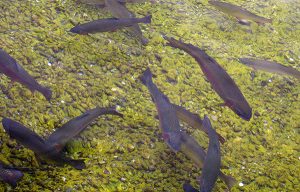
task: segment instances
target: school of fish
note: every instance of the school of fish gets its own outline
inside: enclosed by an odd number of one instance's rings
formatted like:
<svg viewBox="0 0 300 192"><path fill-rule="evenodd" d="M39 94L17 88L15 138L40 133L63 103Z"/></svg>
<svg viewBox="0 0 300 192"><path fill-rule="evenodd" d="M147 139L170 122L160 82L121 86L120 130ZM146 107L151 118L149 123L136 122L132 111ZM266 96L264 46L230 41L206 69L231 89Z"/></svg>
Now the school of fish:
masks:
<svg viewBox="0 0 300 192"><path fill-rule="evenodd" d="M180 152L186 155L197 167L202 168L201 176L197 179L199 187L194 187L188 182L182 184L183 190L187 192L199 191L204 192L212 191L218 178L225 182L229 190L235 185L236 181L233 177L224 174L221 170L221 145L227 140L215 131L207 115L202 120L199 115L189 111L183 107L172 103L169 99L158 87L153 80L153 74L148 66L145 71L140 76L140 82L146 87L152 100L156 107L162 137L165 142L174 153ZM82 132L96 119L102 115L112 115L123 118L122 114L116 110L116 107L97 107L93 109L89 109L83 114L72 119L56 130L44 139L29 128L14 120L7 117L2 117L2 126L9 137L16 140L20 144L33 151L39 161L60 166L69 165L79 170L84 169L86 166L82 159L74 159L67 157L63 151L67 143ZM249 121L252 116L252 109L246 98L235 82L216 60L211 57L202 49L194 45L183 42L183 40L177 40L169 35L163 34L167 46L179 49L187 53L195 59L213 89L220 97L224 101L224 105L228 107L238 116L244 120ZM138 3L147 1L145 0L79 0L79 2L101 7L106 7L115 18L104 18L77 25L70 29L70 32L80 35L85 35L104 32L117 32L118 30L125 29L143 45L147 44L150 41L144 37L138 24L151 24L152 15L147 15L138 19L126 7L126 3ZM28 88L33 92L38 90L49 102L52 97L52 91L48 88L38 83L32 75L18 62L10 55L5 47L0 47L0 72L10 78L12 82L16 81ZM272 23L272 19L263 18L239 6L224 2L218 1L209 1L209 4L221 11L236 18L240 24L249 25L252 20L260 25L268 23ZM239 61L244 64L257 70L263 70L268 72L291 76L300 79L300 72L294 69L275 62L268 61L258 58L240 58ZM18 169L0 162L0 176L1 180L15 187L23 176L22 171ZM201 130L206 133L209 139L208 150L203 149L196 140L182 129L179 121L182 121L194 128Z"/></svg>

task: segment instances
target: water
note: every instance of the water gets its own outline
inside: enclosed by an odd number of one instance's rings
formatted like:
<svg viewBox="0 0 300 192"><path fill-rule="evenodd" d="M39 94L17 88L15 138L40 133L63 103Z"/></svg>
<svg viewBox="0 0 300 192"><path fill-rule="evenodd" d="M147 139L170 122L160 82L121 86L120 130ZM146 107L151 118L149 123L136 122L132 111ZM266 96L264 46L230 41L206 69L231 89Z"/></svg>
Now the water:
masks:
<svg viewBox="0 0 300 192"><path fill-rule="evenodd" d="M299 164L300 90L299 81L291 77L285 77L264 72L254 71L238 62L239 57L254 57L272 60L300 70L300 26L299 3L295 1L230 1L264 17L273 18L273 23L262 26L255 24L249 27L240 25L232 18L216 10L205 1L201 2L192 0L162 1L154 3L128 4L128 8L138 16L143 16L151 13L153 17L151 25L141 25L144 34L150 41L147 46L142 46L124 30L113 33L104 33L87 36L72 35L67 31L76 24L95 19L111 17L108 11L68 0L38 1L2 0L0 4L0 46L12 56L32 75L42 84L51 88L54 96L49 104L39 92L33 94L22 85L15 83L6 94L0 93L1 115L18 121L45 137L68 120L97 105L102 106L118 105L125 117L122 121L116 117L101 117L86 131L68 145L69 155L75 159L82 158L86 160L87 169L79 171L67 166L63 168L52 166L38 166L33 154L30 150L18 146L14 140L10 141L6 133L1 129L1 149L0 160L15 166L32 168L34 172L27 172L14 191L180 191L185 180L190 180L193 186L197 186L196 178L201 174L201 169L197 169L190 160L180 153L175 155L162 140L156 116L156 109L147 90L139 81L138 76L149 66L155 75L154 81L173 103L179 104L202 117L206 114L211 118L213 127L226 139L226 143L221 146L223 167L222 171L235 177L238 182L232 191L300 191L299 177L300 163ZM236 82L253 108L253 116L250 122L244 121L227 108L219 105L223 102L212 89L194 59L180 50L165 46L161 33L178 38L202 48L222 65ZM207 147L208 140L203 132L183 126L202 146ZM10 80L2 74L0 84L5 88L9 87ZM224 191L225 185L219 179L214 191ZM13 190L9 185L0 182L1 191Z"/></svg>

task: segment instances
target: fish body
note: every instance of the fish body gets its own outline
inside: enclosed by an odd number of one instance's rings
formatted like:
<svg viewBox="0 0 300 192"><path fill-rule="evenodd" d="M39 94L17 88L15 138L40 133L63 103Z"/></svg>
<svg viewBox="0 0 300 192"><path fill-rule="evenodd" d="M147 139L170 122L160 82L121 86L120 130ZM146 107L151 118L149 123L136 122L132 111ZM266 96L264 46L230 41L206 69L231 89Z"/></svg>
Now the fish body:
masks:
<svg viewBox="0 0 300 192"><path fill-rule="evenodd" d="M163 137L165 141L174 152L176 152L180 150L181 140L180 142L181 132L179 122L179 121L173 108L172 105L169 100L157 87L153 82L152 79L152 74L149 68L147 68L141 77L141 80L143 84L147 87L156 106L158 113L160 125L163 135Z"/></svg>
<svg viewBox="0 0 300 192"><path fill-rule="evenodd" d="M181 134L181 144L180 151L193 161L198 168L202 168L206 158L206 153L204 150L193 137L189 135L182 131ZM220 179L224 181L229 189L233 187L236 182L236 180L230 176L226 175L220 171L219 176Z"/></svg>
<svg viewBox="0 0 300 192"><path fill-rule="evenodd" d="M272 21L272 19L268 19L254 14L247 10L239 6L238 6L228 3L217 1L209 1L209 3L215 7L223 12L233 16L237 18L242 24L249 24L249 20L251 20L259 24L271 23Z"/></svg>
<svg viewBox="0 0 300 192"><path fill-rule="evenodd" d="M169 37L163 36L168 41L168 45L173 47L178 48L183 50L192 56L198 63L201 69L213 88L221 98L225 101L225 105L232 109L235 113L245 120L249 121L252 116L252 110L242 93L236 84L233 80L223 68L212 58L199 48L190 44L187 44Z"/></svg>
<svg viewBox="0 0 300 192"><path fill-rule="evenodd" d="M207 153L204 161L201 178L200 181L200 192L211 192L220 173L221 161L220 144L218 140L218 137L215 130L212 127L209 118L205 116L203 121L203 126L204 128L205 126L208 131L209 139L209 145Z"/></svg>
<svg viewBox="0 0 300 192"><path fill-rule="evenodd" d="M38 135L37 134L21 124L17 122L7 118L3 118L2 123L3 126L5 130L10 136L10 137L15 139L21 144L33 151L37 156L38 158L42 157L42 158L56 163L59 165L68 164L72 166L77 169L83 169L85 166L83 161L81 160L75 160L65 157L63 153L59 153L51 146L46 144L46 142Z"/></svg>
<svg viewBox="0 0 300 192"><path fill-rule="evenodd" d="M105 5L110 11L114 17L119 18L134 18L134 16L125 6L121 4L116 0L105 0ZM147 44L148 43L148 39L146 39L143 35L141 30L138 24L135 24L129 28L129 31L136 37L140 40L143 45Z"/></svg>
<svg viewBox="0 0 300 192"><path fill-rule="evenodd" d="M298 79L300 79L300 71L297 70L293 68L285 66L281 64L274 62L264 60L248 58L240 58L239 61L246 65L255 69L256 70L260 70L268 72L275 73L282 75L289 75L294 77Z"/></svg>
<svg viewBox="0 0 300 192"><path fill-rule="evenodd" d="M0 166L0 180L1 180L9 184L14 187L16 187L18 181L23 177L23 173L20 171L16 169L12 168L8 168L4 167L1 163Z"/></svg>
<svg viewBox="0 0 300 192"><path fill-rule="evenodd" d="M42 86L18 64L14 58L13 58L3 50L0 47L0 72L4 73L7 76L13 80L11 81L16 81L26 86L32 91L36 90L43 94L48 101L51 99L52 94L51 90L47 88Z"/></svg>
<svg viewBox="0 0 300 192"><path fill-rule="evenodd" d="M202 125L202 121L198 115L190 112L183 107L173 104L173 106L176 112L177 117L181 120L185 122L195 129L199 129L203 131L207 134L208 134L208 130L204 127ZM226 141L225 140L221 135L217 133L219 140L222 144Z"/></svg>
<svg viewBox="0 0 300 192"><path fill-rule="evenodd" d="M134 24L141 23L151 23L151 15L141 18L121 18L119 19L115 18L103 19L97 20L82 24L76 26L71 29L70 32L81 34L84 34L102 32L115 31L122 28L127 27L133 26Z"/></svg>
<svg viewBox="0 0 300 192"><path fill-rule="evenodd" d="M101 6L101 7L105 5L105 0L79 0L80 2L85 3L90 5L94 5ZM119 0L117 1L121 4L130 3L142 3L148 1L146 0Z"/></svg>
<svg viewBox="0 0 300 192"><path fill-rule="evenodd" d="M97 107L87 111L81 115L72 119L56 130L50 135L46 141L48 145L52 146L59 151L61 151L69 140L78 135L83 131L85 130L88 125L98 117L101 115L108 114L116 115L122 117L123 117L123 115L116 111L115 107L103 108Z"/></svg>

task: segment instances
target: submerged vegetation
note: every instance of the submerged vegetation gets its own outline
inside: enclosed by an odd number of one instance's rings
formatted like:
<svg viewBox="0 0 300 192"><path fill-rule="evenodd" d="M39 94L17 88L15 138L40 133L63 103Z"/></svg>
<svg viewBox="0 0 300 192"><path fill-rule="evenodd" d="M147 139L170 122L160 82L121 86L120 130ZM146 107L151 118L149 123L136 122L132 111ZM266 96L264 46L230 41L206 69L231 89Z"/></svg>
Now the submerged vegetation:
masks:
<svg viewBox="0 0 300 192"><path fill-rule="evenodd" d="M300 191L299 134L300 120L300 91L299 80L292 77L273 74L253 70L239 63L238 58L251 57L266 59L300 70L300 37L299 13L300 5L294 0L251 1L231 0L230 2L243 7L256 14L268 18L272 18L272 24L260 25L253 23L249 26L240 25L235 19L216 10L206 1L184 0L159 0L127 5L128 9L133 11L138 18L152 13L152 24L141 25L142 33L150 42L144 47L125 30L83 36L70 33L70 29L78 24L101 18L113 17L106 9L80 3L75 0L29 0L25 1L13 0L2 0L0 4L0 47L8 53L41 84L52 89L52 98L50 103L38 92L33 93L17 82L10 86L10 80L2 74L0 78L0 115L20 122L45 138L69 120L96 106L105 107L118 104L118 110L124 115L123 119L111 116L100 117L82 134L67 145L68 156L75 159L85 159L86 169L79 171L67 166L62 168L48 165L39 165L32 152L11 140L1 127L0 132L0 160L9 165L29 168L15 189L4 183L0 182L0 190L33 191L180 191L184 182L189 180L193 186L198 186L196 178L201 172L190 160L181 153L174 154L163 141L158 121L155 117L157 113L149 94L138 78L148 65L155 76L153 80L157 85L169 98L172 103L183 106L202 117L208 115L214 128L227 140L221 147L222 161L222 172L232 175L239 182L231 191ZM213 91L195 60L181 50L165 46L165 41L160 34L165 34L200 47L224 67L240 88L253 110L253 118L248 122L244 121L228 108L220 105L222 99ZM202 146L207 148L208 140L204 132L182 125ZM219 179L214 191L223 191L227 186Z"/></svg>

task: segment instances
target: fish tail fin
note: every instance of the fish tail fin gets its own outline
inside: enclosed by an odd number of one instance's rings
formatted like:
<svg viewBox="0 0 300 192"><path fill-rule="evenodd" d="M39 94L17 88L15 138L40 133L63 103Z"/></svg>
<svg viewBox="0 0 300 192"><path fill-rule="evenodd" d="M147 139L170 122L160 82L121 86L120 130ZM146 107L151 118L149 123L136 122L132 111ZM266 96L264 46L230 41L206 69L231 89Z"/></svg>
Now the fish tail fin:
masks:
<svg viewBox="0 0 300 192"><path fill-rule="evenodd" d="M230 189L235 185L237 181L232 177L228 175L223 174L225 173L220 172L220 175L219 175L222 180L224 181L228 188L229 189Z"/></svg>
<svg viewBox="0 0 300 192"><path fill-rule="evenodd" d="M140 78L140 79L144 85L146 85L150 83L152 83L152 74L149 67L144 71L144 72Z"/></svg>
<svg viewBox="0 0 300 192"><path fill-rule="evenodd" d="M14 169L7 169L6 168L5 173L8 173L4 175L4 178L2 178L4 181L8 183L14 187L17 185L18 180L22 178L23 177L23 173L21 171Z"/></svg>
<svg viewBox="0 0 300 192"><path fill-rule="evenodd" d="M52 96L52 92L49 88L45 87L42 87L40 91L48 101L50 101Z"/></svg>
<svg viewBox="0 0 300 192"><path fill-rule="evenodd" d="M123 118L123 114L122 113L118 112L116 108L118 108L116 106L112 106L112 107L107 108L106 113L109 114L116 115L122 118Z"/></svg>
<svg viewBox="0 0 300 192"><path fill-rule="evenodd" d="M149 15L145 16L143 19L142 17L142 22L145 23L151 23L152 15Z"/></svg>
<svg viewBox="0 0 300 192"><path fill-rule="evenodd" d="M86 168L86 166L84 162L85 161L81 159L79 160L75 160L71 159L70 161L69 159L69 164L75 168L76 169L81 170Z"/></svg>

